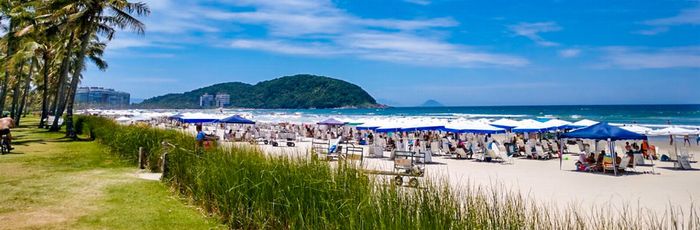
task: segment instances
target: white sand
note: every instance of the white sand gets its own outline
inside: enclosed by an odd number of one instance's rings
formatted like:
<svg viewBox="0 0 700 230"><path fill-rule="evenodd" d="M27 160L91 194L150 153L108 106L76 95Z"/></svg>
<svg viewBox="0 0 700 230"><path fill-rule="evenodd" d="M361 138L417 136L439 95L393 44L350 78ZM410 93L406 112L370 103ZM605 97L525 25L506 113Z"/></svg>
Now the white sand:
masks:
<svg viewBox="0 0 700 230"><path fill-rule="evenodd" d="M476 185L490 188L494 185L503 186L535 200L541 204L555 205L561 208L565 208L573 204L580 208L586 209L606 207L620 208L624 205L635 209L641 207L661 213L667 210L670 203L687 209L692 201L700 197L700 170L674 170L672 162L663 162L655 161L657 167L645 166L637 166L636 173L624 173L620 176L616 177L611 174L576 172L574 164L578 158L570 155L564 155L569 160L564 160L560 171L560 162L558 158L550 160L535 160L516 158L515 163L510 165L493 162L488 163L462 159L452 159L448 157L433 157L434 164L426 164L426 177L434 180L443 180L447 177L452 186ZM304 156L311 147L311 142L298 142L296 148L284 147L260 146L266 153ZM387 158L365 158L365 168L372 169L391 170L394 163ZM652 144L668 149L667 144L652 142ZM693 143L693 151L698 153L698 147ZM700 165L693 163L693 167L700 167ZM384 152L387 157L390 153ZM367 155L367 147L364 154Z"/></svg>

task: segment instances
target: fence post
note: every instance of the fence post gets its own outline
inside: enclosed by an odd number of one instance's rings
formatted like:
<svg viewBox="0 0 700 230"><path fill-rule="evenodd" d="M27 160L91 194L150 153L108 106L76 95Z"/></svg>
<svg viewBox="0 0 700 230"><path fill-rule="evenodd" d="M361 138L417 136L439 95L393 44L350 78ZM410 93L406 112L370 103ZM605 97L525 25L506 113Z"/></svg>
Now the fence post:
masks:
<svg viewBox="0 0 700 230"><path fill-rule="evenodd" d="M138 151L139 157L139 169L145 169L145 164L146 158L144 154L143 147L139 147L139 153Z"/></svg>

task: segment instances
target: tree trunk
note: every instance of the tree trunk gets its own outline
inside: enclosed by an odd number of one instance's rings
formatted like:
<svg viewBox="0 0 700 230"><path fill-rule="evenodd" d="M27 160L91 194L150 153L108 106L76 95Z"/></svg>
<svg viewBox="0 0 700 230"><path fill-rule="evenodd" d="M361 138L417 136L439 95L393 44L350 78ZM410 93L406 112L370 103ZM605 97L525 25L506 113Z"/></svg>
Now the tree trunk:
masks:
<svg viewBox="0 0 700 230"><path fill-rule="evenodd" d="M20 124L20 120L23 114L26 104L27 98L30 92L30 86L31 80L33 76L34 64L34 60L32 59L29 66L30 68L29 73L25 80L23 93L21 101L19 105L19 108L17 112L15 122L18 128Z"/></svg>
<svg viewBox="0 0 700 230"><path fill-rule="evenodd" d="M7 34L7 51L5 56L5 60L9 59L13 55L14 51L14 25L12 17L10 17L9 22L9 26ZM6 68L5 74L0 90L0 117L4 115L5 100L7 96L7 92L8 80L10 76L9 72Z"/></svg>
<svg viewBox="0 0 700 230"><path fill-rule="evenodd" d="M22 82L22 78L23 72L24 62L22 62L19 67L15 82L13 89L12 104L11 106L10 117L14 119L16 118L15 116L17 111L20 94L20 89Z"/></svg>
<svg viewBox="0 0 700 230"><path fill-rule="evenodd" d="M43 69L43 76L42 97L41 114L40 119L39 128L44 128L46 121L48 117L48 99L49 71L51 66L51 62L50 61L47 53L45 52L42 57L44 62Z"/></svg>
<svg viewBox="0 0 700 230"><path fill-rule="evenodd" d="M66 79L68 75L69 69L69 64L71 55L71 50L73 46L74 38L74 33L71 33L67 46L66 53L61 64L61 70L57 86L58 86L55 98L54 99L54 104L55 108L54 113L54 118L50 131L60 131L59 120L63 113L65 106L65 95L64 95Z"/></svg>
<svg viewBox="0 0 700 230"><path fill-rule="evenodd" d="M81 44L80 49L77 54L77 59L75 64L70 86L68 92L66 115L65 124L66 122L66 137L73 138L73 139L77 138L73 125L73 112L75 97L80 79L82 70L84 65L87 48L90 42L90 31L86 31L85 33L81 35Z"/></svg>

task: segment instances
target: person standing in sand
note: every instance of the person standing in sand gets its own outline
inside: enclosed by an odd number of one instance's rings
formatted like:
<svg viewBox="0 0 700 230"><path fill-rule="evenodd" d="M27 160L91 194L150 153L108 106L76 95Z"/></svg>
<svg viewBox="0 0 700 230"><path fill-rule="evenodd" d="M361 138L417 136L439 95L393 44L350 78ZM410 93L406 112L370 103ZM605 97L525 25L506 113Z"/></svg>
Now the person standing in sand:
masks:
<svg viewBox="0 0 700 230"><path fill-rule="evenodd" d="M4 118L0 118L0 136L5 135L7 135L7 140L9 149L12 150L11 143L12 136L11 135L11 128L14 128L14 124L15 124L13 119L9 117L2 117Z"/></svg>

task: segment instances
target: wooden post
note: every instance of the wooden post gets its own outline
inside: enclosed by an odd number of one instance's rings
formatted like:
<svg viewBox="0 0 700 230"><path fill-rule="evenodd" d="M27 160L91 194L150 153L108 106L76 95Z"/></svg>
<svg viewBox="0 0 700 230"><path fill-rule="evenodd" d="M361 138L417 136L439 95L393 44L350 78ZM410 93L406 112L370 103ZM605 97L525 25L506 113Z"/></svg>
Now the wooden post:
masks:
<svg viewBox="0 0 700 230"><path fill-rule="evenodd" d="M146 158L144 154L143 147L139 147L139 169L145 169L145 164Z"/></svg>

